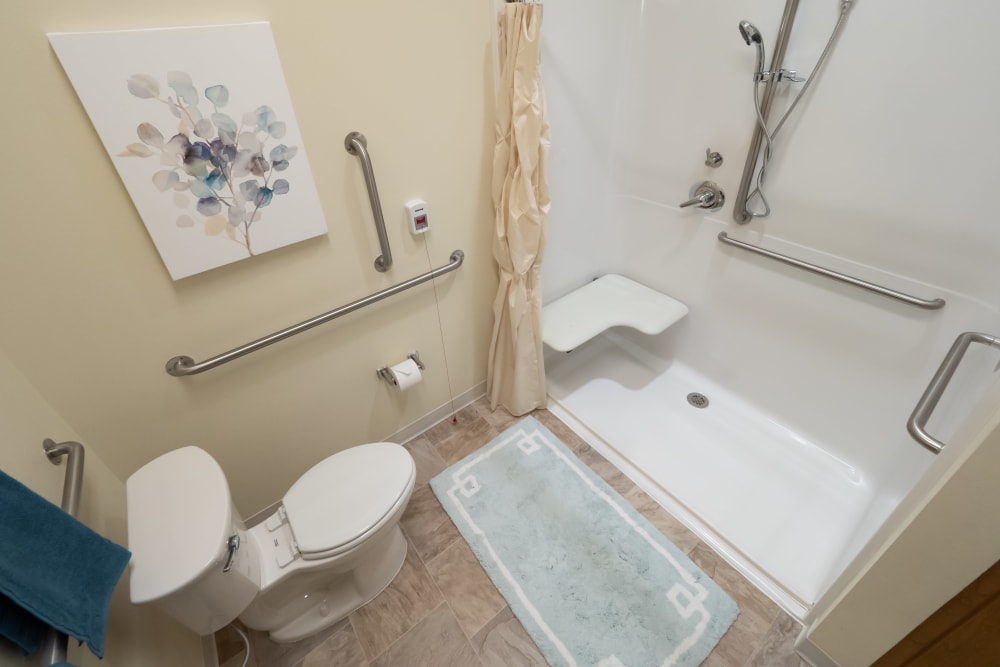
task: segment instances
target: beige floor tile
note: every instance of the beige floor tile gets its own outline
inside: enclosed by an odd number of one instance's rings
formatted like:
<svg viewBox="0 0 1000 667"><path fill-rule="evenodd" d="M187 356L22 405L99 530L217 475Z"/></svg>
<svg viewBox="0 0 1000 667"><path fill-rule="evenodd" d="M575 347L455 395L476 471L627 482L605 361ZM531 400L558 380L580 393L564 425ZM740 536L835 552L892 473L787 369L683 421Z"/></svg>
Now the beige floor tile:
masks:
<svg viewBox="0 0 1000 667"><path fill-rule="evenodd" d="M430 441L425 436L419 436L404 445L414 459L416 467L416 473L415 488L426 485L432 478L445 469L447 465Z"/></svg>
<svg viewBox="0 0 1000 667"><path fill-rule="evenodd" d="M780 610L767 634L746 666L747 667L799 667L802 661L794 649L794 643L802 629L801 624L784 612Z"/></svg>
<svg viewBox="0 0 1000 667"><path fill-rule="evenodd" d="M779 611L778 606L756 588L709 547L703 543L694 548L688 556L707 574L737 603L740 611L736 620L709 656L716 662L706 664L744 665L753 654L768 632Z"/></svg>
<svg viewBox="0 0 1000 667"><path fill-rule="evenodd" d="M527 632L509 608L507 606L498 614L472 638L472 644L485 667L547 667L548 664Z"/></svg>
<svg viewBox="0 0 1000 667"><path fill-rule="evenodd" d="M447 604L440 604L437 608L391 646L381 655L370 663L372 667L477 667L481 663Z"/></svg>
<svg viewBox="0 0 1000 667"><path fill-rule="evenodd" d="M464 433L484 420L474 405L469 405L456 412L453 416L456 422L449 418L441 421L423 433L423 437L427 438L432 444L436 446L457 434Z"/></svg>
<svg viewBox="0 0 1000 667"><path fill-rule="evenodd" d="M305 656L317 646L321 644L333 633L337 632L340 627L348 623L345 618L330 628L298 642L290 643L276 643L270 640L266 632L251 631L251 636L254 652L254 656L259 667L293 667L301 662Z"/></svg>
<svg viewBox="0 0 1000 667"><path fill-rule="evenodd" d="M433 558L461 537L457 528L448 516L429 485L414 490L407 508L400 522L401 527L420 556L425 562Z"/></svg>
<svg viewBox="0 0 1000 667"><path fill-rule="evenodd" d="M583 439L547 410L536 410L531 415L544 425L572 451L579 457L592 449Z"/></svg>
<svg viewBox="0 0 1000 667"><path fill-rule="evenodd" d="M239 667L242 663L246 650L244 640L233 627L237 625L246 633L250 633L238 620L220 629L214 636L218 660L221 667L228 667L233 664ZM254 652L251 647L251 657L246 667L255 667L255 661Z"/></svg>
<svg viewBox="0 0 1000 667"><path fill-rule="evenodd" d="M311 650L297 667L368 667L369 664L364 655L362 647L350 623L346 621L335 626L335 631L331 633L323 643Z"/></svg>
<svg viewBox="0 0 1000 667"><path fill-rule="evenodd" d="M697 536L658 504L654 499L637 487L636 487L623 494L641 514L655 526L669 541L687 555L701 542Z"/></svg>
<svg viewBox="0 0 1000 667"><path fill-rule="evenodd" d="M422 620L443 601L441 594L417 553L410 545L401 571L387 588L370 602L350 615L350 622L368 660L381 654L385 649Z"/></svg>
<svg viewBox="0 0 1000 667"><path fill-rule="evenodd" d="M616 467L595 450L589 447L576 455L586 464L620 494L624 495L635 488L635 483Z"/></svg>
<svg viewBox="0 0 1000 667"><path fill-rule="evenodd" d="M434 436L428 435L428 439L433 444L442 458L449 465L456 463L477 450L498 435L500 431L491 425L487 420L480 416L475 407L470 405L462 410L458 416L459 421L458 425L452 425L450 421L446 422L447 427L452 427L451 432L446 428L440 429Z"/></svg>
<svg viewBox="0 0 1000 667"><path fill-rule="evenodd" d="M520 421L521 417L512 416L503 406L498 406L495 411L490 409L488 397L484 396L473 403L473 405L481 417L491 424L495 428L501 432Z"/></svg>
<svg viewBox="0 0 1000 667"><path fill-rule="evenodd" d="M506 600L496 588L469 545L463 539L457 541L427 564L427 568L452 610L466 636L470 638L507 605Z"/></svg>

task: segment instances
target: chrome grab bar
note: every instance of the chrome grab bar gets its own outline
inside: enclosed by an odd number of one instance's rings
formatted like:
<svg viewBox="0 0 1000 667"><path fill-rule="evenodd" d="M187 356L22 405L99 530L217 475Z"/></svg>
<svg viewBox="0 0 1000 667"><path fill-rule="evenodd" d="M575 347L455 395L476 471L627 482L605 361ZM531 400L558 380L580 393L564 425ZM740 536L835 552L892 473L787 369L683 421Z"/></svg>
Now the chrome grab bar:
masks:
<svg viewBox="0 0 1000 667"><path fill-rule="evenodd" d="M82 444L72 441L57 443L47 437L43 442L43 450L50 461L55 465L61 464L63 455L67 456L67 467L65 472L61 508L72 517L77 517L83 478L84 452ZM66 662L68 641L67 635L49 627L41 651L41 665L48 666Z"/></svg>
<svg viewBox="0 0 1000 667"><path fill-rule="evenodd" d="M209 370L250 353L337 318L455 270L461 266L464 260L464 252L456 249L450 256L449 263L401 283L287 328L201 362L195 362L191 357L183 355L172 357L166 364L166 373L179 377L197 374Z"/></svg>
<svg viewBox="0 0 1000 667"><path fill-rule="evenodd" d="M1000 347L1000 338L979 332L965 332L958 336L918 402L907 422L907 429L913 438L924 447L936 454L941 452L945 444L929 435L925 430L927 423L970 344L974 342Z"/></svg>
<svg viewBox="0 0 1000 667"><path fill-rule="evenodd" d="M755 123L754 129L736 198L734 209L734 220L740 224L747 224L752 218L747 203L748 196L763 142L763 133L760 123ZM769 69L770 73L780 71L797 10L799 0L787 0L781 20ZM779 82L773 78L768 78L765 87L760 110L763 121L767 122L770 110Z"/></svg>
<svg viewBox="0 0 1000 667"><path fill-rule="evenodd" d="M373 171L371 160L367 150L367 141L363 134L355 131L348 134L345 138L345 147L348 153L357 156L360 160L374 219L375 226L382 254L374 262L375 269L380 272L385 272L391 267L393 262L381 206Z"/></svg>
<svg viewBox="0 0 1000 667"><path fill-rule="evenodd" d="M754 245L730 238L726 232L719 232L718 239L723 243L741 248L798 268L842 282L925 309L939 309L945 306L946 302L940 298L929 300L913 296L851 276L800 260Z"/></svg>

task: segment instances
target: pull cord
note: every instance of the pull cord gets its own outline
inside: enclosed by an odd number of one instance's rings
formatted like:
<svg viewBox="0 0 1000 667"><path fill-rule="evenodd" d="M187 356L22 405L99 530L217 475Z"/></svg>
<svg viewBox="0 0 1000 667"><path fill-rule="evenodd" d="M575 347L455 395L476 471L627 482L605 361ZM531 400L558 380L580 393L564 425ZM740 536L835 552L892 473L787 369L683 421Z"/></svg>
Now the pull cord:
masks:
<svg viewBox="0 0 1000 667"><path fill-rule="evenodd" d="M455 407L455 403L449 364L445 341L440 305L435 279L431 279L431 283L434 295L443 358L445 367L447 384L448 386L449 400L452 413L452 423L457 423L457 413ZM432 267L429 251L429 245L425 238L424 245L428 263L428 267Z"/></svg>

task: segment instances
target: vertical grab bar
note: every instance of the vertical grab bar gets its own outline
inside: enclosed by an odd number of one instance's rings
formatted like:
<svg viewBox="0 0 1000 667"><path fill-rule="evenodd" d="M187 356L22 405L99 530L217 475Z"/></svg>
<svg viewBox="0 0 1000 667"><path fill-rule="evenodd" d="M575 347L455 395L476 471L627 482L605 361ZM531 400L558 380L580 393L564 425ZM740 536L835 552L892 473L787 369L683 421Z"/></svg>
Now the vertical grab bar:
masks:
<svg viewBox="0 0 1000 667"><path fill-rule="evenodd" d="M84 448L79 442L69 441L57 443L47 437L43 442L43 449L53 465L60 465L63 455L68 456L61 504L61 508L71 516L76 517L78 511L82 486L84 459ZM68 636L50 627L46 635L41 652L41 665L45 667L66 662Z"/></svg>
<svg viewBox="0 0 1000 667"><path fill-rule="evenodd" d="M759 122L755 122L754 129L734 207L734 220L740 224L747 224L752 218L747 205L747 199L763 141L763 133ZM768 70L774 72L780 71L797 10L799 0L787 0L775 44L775 49ZM765 123L767 122L771 105L778 85L777 81L769 79L766 84L761 106L761 115Z"/></svg>
<svg viewBox="0 0 1000 667"><path fill-rule="evenodd" d="M1000 338L979 332L965 332L958 336L922 395L907 422L907 430L917 442L936 455L941 452L946 444L929 435L925 429L932 413L937 405L969 346L973 342L1000 347Z"/></svg>
<svg viewBox="0 0 1000 667"><path fill-rule="evenodd" d="M345 138L345 147L348 153L357 156L360 160L373 213L374 221L382 254L374 262L375 269L380 272L386 272L392 265L393 261L386 231L385 224L370 157L367 151L367 143L366 138L362 133L354 131L349 133Z"/></svg>

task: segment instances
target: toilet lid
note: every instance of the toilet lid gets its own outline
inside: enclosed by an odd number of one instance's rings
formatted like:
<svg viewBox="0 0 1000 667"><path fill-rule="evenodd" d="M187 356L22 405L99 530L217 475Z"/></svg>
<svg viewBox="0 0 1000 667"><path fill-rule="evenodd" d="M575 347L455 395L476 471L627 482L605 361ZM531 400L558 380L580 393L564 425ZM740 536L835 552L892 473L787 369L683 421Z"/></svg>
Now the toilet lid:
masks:
<svg viewBox="0 0 1000 667"><path fill-rule="evenodd" d="M405 492L415 472L414 462L408 451L396 443L371 443L350 448L328 457L303 474L284 495L283 504L289 524L299 549L304 554L329 551L355 540L376 526L390 511Z"/></svg>

